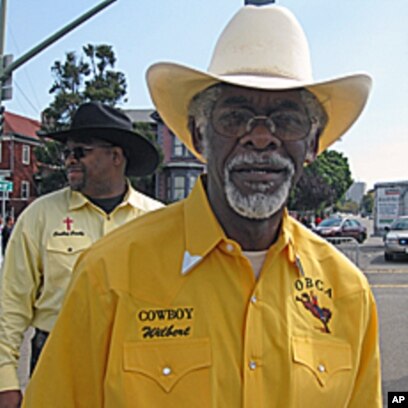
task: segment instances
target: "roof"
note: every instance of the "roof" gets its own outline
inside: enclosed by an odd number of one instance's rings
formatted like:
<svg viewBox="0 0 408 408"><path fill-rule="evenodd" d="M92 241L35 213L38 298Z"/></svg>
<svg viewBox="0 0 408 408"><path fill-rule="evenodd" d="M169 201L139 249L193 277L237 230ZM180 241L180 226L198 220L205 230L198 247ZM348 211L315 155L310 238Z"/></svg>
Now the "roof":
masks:
<svg viewBox="0 0 408 408"><path fill-rule="evenodd" d="M4 124L4 134L13 134L23 136L30 137L36 140L40 140L36 133L41 128L41 124L39 121L16 114L9 112L5 111L4 116L5 117Z"/></svg>
<svg viewBox="0 0 408 408"><path fill-rule="evenodd" d="M156 123L151 116L154 112L154 110L152 109L125 109L124 111L127 116L135 123L142 122L152 123Z"/></svg>

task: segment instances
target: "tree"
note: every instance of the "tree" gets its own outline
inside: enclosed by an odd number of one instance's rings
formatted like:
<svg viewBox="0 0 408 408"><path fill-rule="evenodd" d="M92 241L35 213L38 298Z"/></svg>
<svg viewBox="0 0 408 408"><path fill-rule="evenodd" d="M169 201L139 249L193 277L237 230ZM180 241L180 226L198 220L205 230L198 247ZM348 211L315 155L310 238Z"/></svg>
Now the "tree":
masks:
<svg viewBox="0 0 408 408"><path fill-rule="evenodd" d="M323 153L310 165L305 168L303 174L291 194L289 202L289 209L299 211L309 211L318 212L329 206L333 206L345 193L353 181L347 158L341 153L332 150L328 150Z"/></svg>
<svg viewBox="0 0 408 408"><path fill-rule="evenodd" d="M367 215L372 214L374 205L374 190L370 190L364 195L360 206L360 210L363 215Z"/></svg>
<svg viewBox="0 0 408 408"><path fill-rule="evenodd" d="M154 198L156 192L155 191L156 182L155 181L155 172L153 174L141 177L130 177L131 184L138 190ZM136 132L147 139L156 147L159 152L160 157L159 162L161 164L163 154L161 148L157 144L155 135L150 124L145 122L134 123L134 128Z"/></svg>
<svg viewBox="0 0 408 408"><path fill-rule="evenodd" d="M51 69L54 80L49 92L54 95L54 99L44 111L42 117L42 132L46 133L66 129L69 125L75 112L80 104L90 101L99 101L112 106L124 101L127 90L125 75L121 72L114 70L116 59L114 52L111 46L103 44L99 45L88 44L82 48L82 54L71 52L66 53L65 62L55 61ZM58 143L44 139L42 145L36 149L36 156L39 163L40 172L36 176L40 195L62 187L66 184L66 178L60 158L60 147Z"/></svg>

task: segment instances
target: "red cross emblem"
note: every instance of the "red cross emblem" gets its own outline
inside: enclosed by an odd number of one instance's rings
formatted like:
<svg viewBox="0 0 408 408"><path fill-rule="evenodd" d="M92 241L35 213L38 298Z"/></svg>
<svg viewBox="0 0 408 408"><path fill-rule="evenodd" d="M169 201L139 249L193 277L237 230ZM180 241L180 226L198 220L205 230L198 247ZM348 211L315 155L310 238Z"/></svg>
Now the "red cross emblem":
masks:
<svg viewBox="0 0 408 408"><path fill-rule="evenodd" d="M70 231L71 229L71 225L74 221L74 220L68 217L64 220L63 219L63 223L67 224L66 225L67 231Z"/></svg>

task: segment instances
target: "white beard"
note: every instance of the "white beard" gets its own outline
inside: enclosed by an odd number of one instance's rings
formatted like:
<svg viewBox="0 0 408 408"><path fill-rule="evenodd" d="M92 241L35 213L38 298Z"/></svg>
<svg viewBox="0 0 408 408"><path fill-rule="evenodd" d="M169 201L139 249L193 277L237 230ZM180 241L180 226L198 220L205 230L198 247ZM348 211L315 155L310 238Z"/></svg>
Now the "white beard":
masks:
<svg viewBox="0 0 408 408"><path fill-rule="evenodd" d="M284 206L292 186L295 169L294 165L292 161L277 154L251 152L234 157L225 167L224 172L224 185L226 197L229 204L234 211L243 217L258 220L269 218ZM285 169L287 177L275 192L270 193L266 192L273 187L274 182L256 183L256 188L262 191L247 195L243 195L231 180L230 175L231 170L236 166L242 164L273 164Z"/></svg>

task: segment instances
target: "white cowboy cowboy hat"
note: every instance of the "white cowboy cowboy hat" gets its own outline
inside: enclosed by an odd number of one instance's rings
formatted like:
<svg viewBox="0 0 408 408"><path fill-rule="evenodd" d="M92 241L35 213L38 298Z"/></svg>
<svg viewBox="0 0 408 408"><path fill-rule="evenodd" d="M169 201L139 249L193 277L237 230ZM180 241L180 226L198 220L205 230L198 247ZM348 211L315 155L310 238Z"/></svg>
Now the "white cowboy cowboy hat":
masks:
<svg viewBox="0 0 408 408"><path fill-rule="evenodd" d="M205 72L175 63L156 63L147 70L147 81L151 97L161 117L166 124L184 143L195 156L204 162L203 158L194 148L188 125L188 107L191 100L196 94L217 83L223 83L263 90L287 90L299 88L306 88L313 93L324 107L328 116L328 123L319 140L318 155L326 149L344 134L356 120L365 106L372 83L371 78L366 74L355 74L318 82L313 81L308 43L302 28L294 15L286 8L274 5L267 6L245 6L238 11L223 31L217 42L208 71Z"/></svg>

